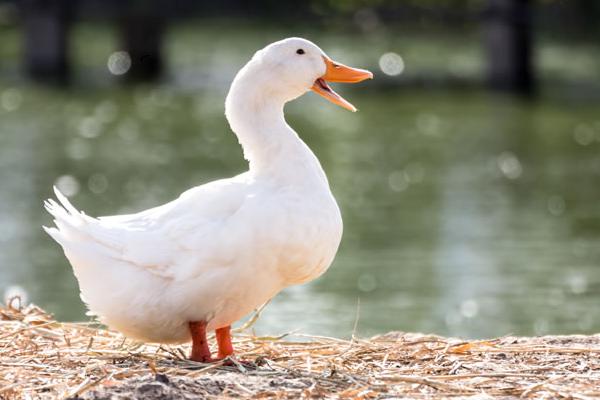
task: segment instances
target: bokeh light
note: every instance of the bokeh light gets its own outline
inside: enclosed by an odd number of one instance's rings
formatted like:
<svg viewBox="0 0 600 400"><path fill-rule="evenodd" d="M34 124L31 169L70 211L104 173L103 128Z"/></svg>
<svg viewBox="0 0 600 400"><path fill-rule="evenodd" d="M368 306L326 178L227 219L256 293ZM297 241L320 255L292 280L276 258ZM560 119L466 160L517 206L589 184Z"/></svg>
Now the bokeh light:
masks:
<svg viewBox="0 0 600 400"><path fill-rule="evenodd" d="M584 147L593 143L595 139L595 131L593 127L587 124L583 123L575 127L573 135L576 142Z"/></svg>
<svg viewBox="0 0 600 400"><path fill-rule="evenodd" d="M3 296L3 304L10 305L15 308L18 309L27 305L28 301L28 295L26 290L22 286L18 285L9 285L5 290Z"/></svg>
<svg viewBox="0 0 600 400"><path fill-rule="evenodd" d="M62 175L55 181L55 185L65 196L70 197L76 195L80 189L80 185L77 179L71 175Z"/></svg>
<svg viewBox="0 0 600 400"><path fill-rule="evenodd" d="M88 180L88 187L91 192L96 194L100 194L106 191L109 185L107 177L103 174L97 173L90 176Z"/></svg>
<svg viewBox="0 0 600 400"><path fill-rule="evenodd" d="M505 177L512 180L517 179L521 176L523 169L521 164L519 160L516 155L511 152L502 152L497 159L497 163L500 170Z"/></svg>
<svg viewBox="0 0 600 400"><path fill-rule="evenodd" d="M23 98L21 92L17 89L11 88L3 91L0 97L0 104L4 110L9 112L17 110L21 105Z"/></svg>
<svg viewBox="0 0 600 400"><path fill-rule="evenodd" d="M473 318L478 315L479 309L479 305L477 301L473 299L469 299L464 301L463 301L460 306L460 314L465 318Z"/></svg>
<svg viewBox="0 0 600 400"><path fill-rule="evenodd" d="M80 122L78 126L78 132L82 137L87 138L94 138L101 134L102 127L101 122L97 119L93 117L84 117Z"/></svg>
<svg viewBox="0 0 600 400"><path fill-rule="evenodd" d="M377 285L377 281L374 275L369 273L364 273L359 276L357 283L358 289L363 292L371 292L376 289Z"/></svg>
<svg viewBox="0 0 600 400"><path fill-rule="evenodd" d="M410 184L409 180L410 178L406 171L402 170L397 170L399 171L394 171L389 175L388 179L388 183L391 190L396 192L400 192L406 190Z"/></svg>
<svg viewBox="0 0 600 400"><path fill-rule="evenodd" d="M111 54L108 59L107 66L111 74L119 76L127 73L131 67L132 63L131 57L128 52L124 51L118 51Z"/></svg>
<svg viewBox="0 0 600 400"><path fill-rule="evenodd" d="M396 76L401 74L404 70L405 66L404 62L402 58L399 54L393 52L389 52L382 55L379 60L379 66L382 72L390 76Z"/></svg>

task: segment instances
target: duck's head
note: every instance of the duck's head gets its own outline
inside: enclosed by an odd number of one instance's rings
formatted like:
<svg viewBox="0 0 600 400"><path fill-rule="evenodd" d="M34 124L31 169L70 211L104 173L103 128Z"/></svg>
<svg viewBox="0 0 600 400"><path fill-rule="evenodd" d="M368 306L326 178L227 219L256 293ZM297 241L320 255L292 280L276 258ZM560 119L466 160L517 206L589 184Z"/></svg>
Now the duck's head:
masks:
<svg viewBox="0 0 600 400"><path fill-rule="evenodd" d="M355 107L330 88L327 82L356 83L373 77L372 73L364 69L352 68L336 62L331 59L315 44L305 39L299 38L289 38L271 44L258 51L247 65L240 73L244 80L252 80L260 86L254 90L260 90L264 96L271 96L286 102L296 98L311 90L337 105L352 111L356 111Z"/></svg>

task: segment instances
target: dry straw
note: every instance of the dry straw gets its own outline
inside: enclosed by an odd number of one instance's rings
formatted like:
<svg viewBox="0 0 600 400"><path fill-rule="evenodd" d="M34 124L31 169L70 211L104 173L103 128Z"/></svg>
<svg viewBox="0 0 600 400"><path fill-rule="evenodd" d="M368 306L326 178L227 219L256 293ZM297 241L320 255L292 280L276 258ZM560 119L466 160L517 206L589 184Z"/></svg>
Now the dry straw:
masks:
<svg viewBox="0 0 600 400"><path fill-rule="evenodd" d="M26 307L0 307L0 399L57 398L189 398L322 398L363 399L396 397L413 398L501 397L506 398L563 398L586 399L600 396L600 336L573 336L528 338L506 337L483 341L468 341L416 334L392 333L368 339L344 340L326 337L294 335L294 340L284 337L260 337L240 332L234 337L238 360L207 365L185 360L189 347L134 343L117 333L87 324L58 322L38 307L31 305Z"/></svg>

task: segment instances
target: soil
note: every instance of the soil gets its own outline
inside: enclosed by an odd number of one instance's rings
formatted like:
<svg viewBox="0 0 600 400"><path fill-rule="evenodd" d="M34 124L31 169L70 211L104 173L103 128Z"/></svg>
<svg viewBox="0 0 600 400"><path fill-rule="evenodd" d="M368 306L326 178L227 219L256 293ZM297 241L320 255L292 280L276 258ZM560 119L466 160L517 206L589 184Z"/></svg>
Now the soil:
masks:
<svg viewBox="0 0 600 400"><path fill-rule="evenodd" d="M219 372L212 375L195 378L169 377L163 374L150 375L134 378L114 386L104 386L86 393L78 397L72 397L71 400L127 400L134 399L157 400L181 400L222 397L242 397L250 395L254 397L270 397L283 390L288 394L296 393L298 398L319 381L313 377L265 376L251 376L242 374L238 372Z"/></svg>

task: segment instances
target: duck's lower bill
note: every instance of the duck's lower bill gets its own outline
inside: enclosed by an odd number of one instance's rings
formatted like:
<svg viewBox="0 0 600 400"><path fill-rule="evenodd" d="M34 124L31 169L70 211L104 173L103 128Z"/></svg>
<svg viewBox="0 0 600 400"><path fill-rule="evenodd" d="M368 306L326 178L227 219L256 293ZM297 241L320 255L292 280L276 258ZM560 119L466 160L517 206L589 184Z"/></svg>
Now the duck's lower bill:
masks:
<svg viewBox="0 0 600 400"><path fill-rule="evenodd" d="M327 57L323 56L326 66L326 71L324 75L316 80L312 87L313 91L331 102L340 106L353 112L357 111L356 107L355 107L332 89L327 82L352 83L357 83L367 79L372 79L373 75L370 71L362 69L350 67L333 61Z"/></svg>

